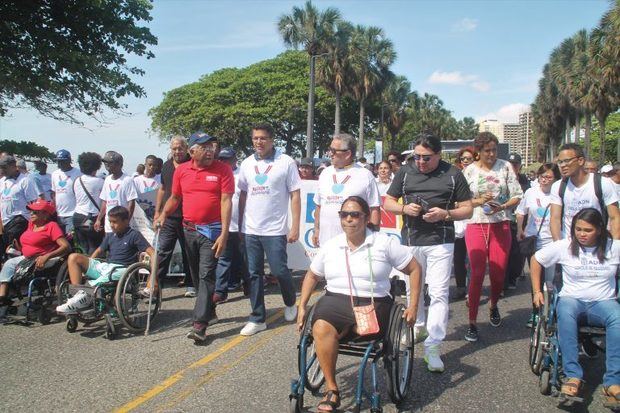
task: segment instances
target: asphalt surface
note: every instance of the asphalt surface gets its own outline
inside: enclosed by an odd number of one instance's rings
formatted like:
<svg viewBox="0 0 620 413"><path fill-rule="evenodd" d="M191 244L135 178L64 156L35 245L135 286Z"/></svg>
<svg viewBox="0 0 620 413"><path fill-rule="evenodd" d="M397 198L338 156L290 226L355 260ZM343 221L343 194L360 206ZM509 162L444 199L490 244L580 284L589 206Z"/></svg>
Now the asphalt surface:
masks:
<svg viewBox="0 0 620 413"><path fill-rule="evenodd" d="M171 287L165 289L162 311L153 322L153 330L148 337L132 335L123 330L117 340L109 341L103 337L104 324L100 322L89 327L79 326L75 333L67 333L63 319L46 326L37 324L28 327L16 325L0 326L0 390L0 411L93 412L119 411L156 412L288 412L290 380L297 374L297 333L294 325L283 322L283 303L277 287L269 287L267 299L269 330L247 338L238 335L249 313L249 302L240 292L231 294L229 301L218 306L219 323L208 329L209 339L206 345L198 346L184 336L189 328L193 299L183 298L183 289ZM446 370L443 374L428 372L422 359L422 345L416 346L412 395L399 410L391 404L387 395L383 368L379 370L384 412L550 412L557 411L557 399L539 394L537 377L530 372L528 362L529 329L524 326L530 312L528 279L522 279L517 288L498 303L504 321L499 328L492 328L486 319L486 301L480 306L480 341L468 344L463 338L467 325L467 313L464 301L452 302L448 335L442 349ZM564 410L578 412L605 412L600 386L604 369L604 354L596 360L587 360L585 405ZM343 399L342 410L351 409L359 359L340 356L337 376ZM306 392L305 407L314 412L319 399Z"/></svg>

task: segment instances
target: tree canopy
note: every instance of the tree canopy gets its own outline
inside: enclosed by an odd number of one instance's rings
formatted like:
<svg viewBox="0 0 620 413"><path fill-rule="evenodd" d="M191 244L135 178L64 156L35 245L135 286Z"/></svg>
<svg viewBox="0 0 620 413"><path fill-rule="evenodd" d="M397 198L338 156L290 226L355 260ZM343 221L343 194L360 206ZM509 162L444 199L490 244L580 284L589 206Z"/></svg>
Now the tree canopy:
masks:
<svg viewBox="0 0 620 413"><path fill-rule="evenodd" d="M5 152L25 159L30 161L37 160L50 161L54 158L54 154L46 147L29 141L0 140L0 152Z"/></svg>
<svg viewBox="0 0 620 413"><path fill-rule="evenodd" d="M28 106L51 118L80 124L79 114L95 117L106 109L119 112L126 108L118 99L127 96L144 97L145 90L132 79L145 73L141 69L128 65L127 56L131 54L148 58L154 57L147 47L158 42L148 28L138 24L142 21L147 22L151 20L150 11L153 5L147 0L66 0L62 1L46 0L5 0L0 3L0 116L4 116L10 108Z"/></svg>

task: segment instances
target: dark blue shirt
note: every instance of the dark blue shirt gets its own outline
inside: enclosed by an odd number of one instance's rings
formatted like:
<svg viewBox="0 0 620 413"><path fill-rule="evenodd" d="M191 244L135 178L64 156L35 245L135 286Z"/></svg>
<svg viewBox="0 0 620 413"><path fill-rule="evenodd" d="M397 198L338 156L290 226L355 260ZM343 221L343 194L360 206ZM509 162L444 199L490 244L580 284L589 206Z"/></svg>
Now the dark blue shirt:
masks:
<svg viewBox="0 0 620 413"><path fill-rule="evenodd" d="M139 257L139 253L144 252L150 245L141 233L129 227L123 234L107 233L104 238L100 247L104 252L108 252L107 260L112 263L127 266L137 262Z"/></svg>

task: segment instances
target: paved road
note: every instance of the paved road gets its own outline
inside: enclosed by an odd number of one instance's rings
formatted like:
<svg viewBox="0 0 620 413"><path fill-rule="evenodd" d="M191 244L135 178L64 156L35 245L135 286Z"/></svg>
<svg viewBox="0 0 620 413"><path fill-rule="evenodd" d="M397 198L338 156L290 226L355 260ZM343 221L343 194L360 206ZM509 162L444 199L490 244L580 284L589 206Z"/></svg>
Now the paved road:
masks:
<svg viewBox="0 0 620 413"><path fill-rule="evenodd" d="M250 304L238 293L233 294L230 300L218 307L220 323L209 329L210 338L206 346L196 346L184 337L190 325L189 318L193 300L182 297L182 289L167 288L162 311L154 322L154 331L147 337L124 334L115 341L104 340L102 324L67 333L62 321L46 326L0 326L0 384L1 394L0 411L71 411L207 412L287 412L290 381L296 373L296 345L298 337L294 326L282 321L282 301L276 288L271 287L267 300L270 330L248 338L237 335L246 320ZM504 320L501 328L491 328L485 319L480 326L481 341L474 344L464 341L467 315L464 301L452 302L448 335L443 350L447 372L440 374L427 372L421 357L421 346L416 346L413 393L401 411L444 412L556 412L556 399L539 395L537 379L529 370L527 359L529 332L523 325L529 314L528 280L523 280L516 291L499 303ZM569 411L605 412L600 390L604 361L602 357L589 363L593 366L587 370L588 394L585 407ZM342 356L339 361L338 378L343 396L343 409L351 408L358 360ZM384 412L397 412L383 389ZM305 404L313 410L319 400L306 393ZM487 315L482 306L481 316Z"/></svg>

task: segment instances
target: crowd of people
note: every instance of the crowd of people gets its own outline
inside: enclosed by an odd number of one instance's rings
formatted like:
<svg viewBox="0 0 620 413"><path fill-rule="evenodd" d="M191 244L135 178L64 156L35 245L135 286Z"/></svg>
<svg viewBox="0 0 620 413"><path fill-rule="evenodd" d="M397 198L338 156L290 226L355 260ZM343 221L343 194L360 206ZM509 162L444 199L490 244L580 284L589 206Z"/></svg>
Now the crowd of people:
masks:
<svg viewBox="0 0 620 413"><path fill-rule="evenodd" d="M115 151L79 154L75 168L70 152L61 149L56 154L57 171L47 175L45 163L35 163L36 172L23 171L12 154L0 154L0 171L3 267L0 273L0 309L10 302L7 288L18 261L34 257L39 268L51 258L70 253L69 241L83 254L73 253L67 258L72 285L114 276L143 252L160 261L157 281L146 290L160 289L177 242L181 245L187 298L196 296L189 339L204 343L208 327L217 321L216 306L226 301L230 291L242 288L251 305L249 320L239 333L250 336L268 328L266 321L264 258L281 290L285 319L303 325L311 292L319 280L326 280L325 295L318 301L312 325L319 361L326 378L327 391L318 411L334 411L339 405L339 392L334 375L338 339L359 332L353 308L369 304L375 310L380 331L384 330L392 299L389 292L389 277L394 267L408 274L408 306L404 316L414 327L414 342L424 342L424 359L430 372L445 371L440 349L448 328L451 273L456 277L455 300L466 299L469 323L464 339L473 343L479 339L478 316L484 278L488 272L491 286L487 319L492 327L501 327L500 297L515 287L527 261L531 267L533 311L528 324L536 323L543 285L552 288L558 270L564 281L558 311L564 372L569 376L561 391L578 395L583 378L577 359L576 324L582 318L608 329L608 339L620 335L620 305L616 300L616 280L620 256L620 163L600 167L588 160L579 144L564 144L553 163L544 163L528 177L521 172L521 157L513 152L506 161L498 158L498 138L489 132L479 133L472 145L461 149L452 164L442 152L441 140L427 133L416 138L410 158L392 151L376 166L355 158L357 143L353 136L343 133L334 136L328 149L330 160L317 165L311 157L297 161L274 147L274 129L266 123L252 127L253 154L240 161L234 148L221 148L217 138L201 132L172 138L167 161L148 155L133 175L124 172L123 156ZM287 263L287 245L300 239L301 180L316 180L313 244L319 250L303 280L300 305L296 305L296 288ZM608 344L605 389L615 398L620 392L620 347ZM128 225L138 205L159 233L159 248L155 252L142 235ZM403 217L401 245L380 233L381 209ZM81 291L56 309L60 314L76 313L90 304L89 296ZM7 250L21 250L21 257L8 259ZM97 175L102 163L109 174L104 178ZM107 255L105 264L93 259Z"/></svg>

